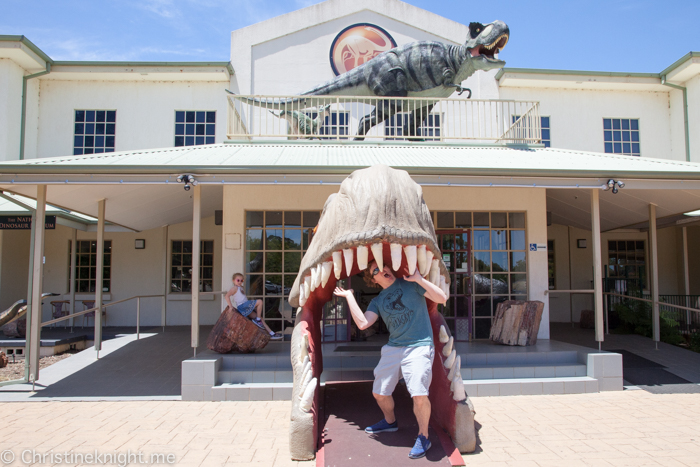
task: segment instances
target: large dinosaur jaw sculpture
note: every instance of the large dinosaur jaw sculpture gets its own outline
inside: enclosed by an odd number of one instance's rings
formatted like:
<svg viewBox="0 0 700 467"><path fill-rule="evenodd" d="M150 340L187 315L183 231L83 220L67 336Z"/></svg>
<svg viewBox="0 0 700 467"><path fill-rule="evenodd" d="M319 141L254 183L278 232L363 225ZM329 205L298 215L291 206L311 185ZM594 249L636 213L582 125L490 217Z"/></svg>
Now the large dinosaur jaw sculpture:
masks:
<svg viewBox="0 0 700 467"><path fill-rule="evenodd" d="M338 193L330 196L326 202L315 234L303 259L289 298L290 305L299 308L291 345L291 357L294 374L293 404L290 431L290 447L292 459L306 460L314 458L318 439L318 383L323 369L321 350L321 331L319 327L323 305L330 300L337 281L362 272L375 259L381 269L385 263L390 265L397 276L411 274L417 270L449 295L449 274L441 258L431 217L422 195L422 190L406 172L383 166L372 166L352 173L342 184ZM435 303L427 301L435 341L436 355L430 392L433 421L448 432L461 452L472 452L475 447L473 411L465 393L459 368L461 363L453 347L453 341Z"/></svg>

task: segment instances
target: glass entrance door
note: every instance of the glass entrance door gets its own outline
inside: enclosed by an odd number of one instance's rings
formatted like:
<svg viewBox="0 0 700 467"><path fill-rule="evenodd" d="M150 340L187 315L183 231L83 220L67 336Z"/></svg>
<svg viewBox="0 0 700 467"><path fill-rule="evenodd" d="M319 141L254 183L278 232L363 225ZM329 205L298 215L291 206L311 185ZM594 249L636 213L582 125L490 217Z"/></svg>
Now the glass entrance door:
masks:
<svg viewBox="0 0 700 467"><path fill-rule="evenodd" d="M438 240L443 260L450 273L450 298L444 306L440 305L438 309L443 315L452 334L458 342L471 340L472 332L471 322L472 318L472 290L471 233L470 229L459 229L457 230L442 230L437 232Z"/></svg>
<svg viewBox="0 0 700 467"><path fill-rule="evenodd" d="M351 333L349 310L347 308L347 300L333 295L331 299L325 304L323 308L321 328L322 330L322 342L345 342L350 341ZM351 289L351 278L337 281L337 286L346 289Z"/></svg>

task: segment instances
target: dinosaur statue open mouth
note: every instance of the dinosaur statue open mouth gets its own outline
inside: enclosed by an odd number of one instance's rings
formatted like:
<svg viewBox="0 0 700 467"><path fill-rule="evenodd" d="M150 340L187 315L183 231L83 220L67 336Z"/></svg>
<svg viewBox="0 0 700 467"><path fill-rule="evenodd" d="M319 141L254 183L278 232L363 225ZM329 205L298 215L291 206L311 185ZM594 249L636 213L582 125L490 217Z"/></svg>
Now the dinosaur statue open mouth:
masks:
<svg viewBox="0 0 700 467"><path fill-rule="evenodd" d="M501 34L496 40L491 43L487 45L478 45L470 50L472 57L475 57L480 55L485 57L491 60L495 60L495 54L500 53L507 43L509 39L508 34Z"/></svg>
<svg viewBox="0 0 700 467"><path fill-rule="evenodd" d="M292 459L313 459L318 438L318 382L323 369L320 324L323 307L331 298L337 281L363 272L374 259L381 270L389 264L397 276L408 275L416 271L441 288L449 296L449 273L442 261L430 213L423 199L421 187L412 180L407 172L379 165L353 172L341 185L339 192L330 196L326 202L314 236L300 266L300 271L289 295L289 303L297 308L297 321L292 335L291 356L294 378L293 402L290 429L290 447ZM437 304L427 301L436 350L430 394L433 409L432 419L450 434L460 452L472 452L475 447L473 409L466 396L460 371L461 362L453 347L454 339L450 337L442 315L437 312Z"/></svg>

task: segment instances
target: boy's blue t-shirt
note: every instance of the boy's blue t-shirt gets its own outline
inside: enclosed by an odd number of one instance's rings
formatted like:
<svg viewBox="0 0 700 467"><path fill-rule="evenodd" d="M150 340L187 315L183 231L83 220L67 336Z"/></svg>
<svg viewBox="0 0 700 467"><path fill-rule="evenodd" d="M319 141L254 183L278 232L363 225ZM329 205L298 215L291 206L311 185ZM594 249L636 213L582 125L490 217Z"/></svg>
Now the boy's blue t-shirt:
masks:
<svg viewBox="0 0 700 467"><path fill-rule="evenodd" d="M379 314L386 324L390 334L388 345L398 347L412 347L433 345L432 329L426 302L424 297L425 289L416 283L405 280L397 277L395 282L387 288L382 290L370 303L367 310Z"/></svg>

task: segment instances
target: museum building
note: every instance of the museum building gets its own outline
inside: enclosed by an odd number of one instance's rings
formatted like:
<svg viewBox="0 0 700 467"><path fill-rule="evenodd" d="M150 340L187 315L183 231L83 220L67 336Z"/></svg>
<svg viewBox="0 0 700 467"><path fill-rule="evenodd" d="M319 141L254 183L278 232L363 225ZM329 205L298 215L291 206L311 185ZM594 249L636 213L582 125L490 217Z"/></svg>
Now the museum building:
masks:
<svg viewBox="0 0 700 467"><path fill-rule="evenodd" d="M46 300L40 310L43 322L99 304L123 301L107 309L102 326L135 326L134 297L140 296L139 320L142 326L193 325L193 347L199 342L198 325L214 325L224 306L220 292L230 289L232 273L244 272L247 296L263 300L266 323L277 332L290 335L296 311L286 302L326 199L352 171L379 163L406 170L422 188L451 278L450 301L441 309L457 341L487 339L497 304L510 298L545 302L539 338L548 340L550 322L579 322L582 310L594 310L601 317L605 292L625 293L635 287L652 296L682 296L685 307L696 307L700 288L700 218L685 214L700 210L700 138L700 114L700 53L691 52L659 72L637 73L501 68L476 71L461 84L470 91L443 99L425 97L380 99L368 95L307 97L287 109L280 104L365 62L383 51L415 41L436 41L460 46L471 33L470 27L395 0L345 2L331 0L231 32L231 58L217 62L122 62L54 61L24 36L0 36L0 209L0 310L25 297L32 281L67 303L59 309ZM323 315L323 339L329 343L351 340L348 312L338 303L330 303ZM393 113L356 140L365 116L387 104ZM33 236L21 219L44 211L55 223ZM373 295L353 280L361 305ZM695 314L680 310L689 327ZM244 96L267 100L253 106ZM603 321L597 321L597 336L603 336Z"/></svg>

